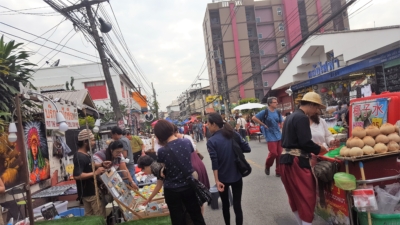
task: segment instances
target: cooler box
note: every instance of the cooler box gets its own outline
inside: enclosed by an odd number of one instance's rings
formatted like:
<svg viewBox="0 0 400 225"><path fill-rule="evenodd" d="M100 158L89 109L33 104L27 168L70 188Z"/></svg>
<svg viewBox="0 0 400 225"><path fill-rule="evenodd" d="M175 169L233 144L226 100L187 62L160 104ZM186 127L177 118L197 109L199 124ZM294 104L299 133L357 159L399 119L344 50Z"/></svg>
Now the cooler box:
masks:
<svg viewBox="0 0 400 225"><path fill-rule="evenodd" d="M51 207L53 203L56 209L59 214L63 212L67 211L67 209L68 201L57 201L55 202L50 202L35 208L33 210L34 215L40 215L42 214L41 211L50 207Z"/></svg>
<svg viewBox="0 0 400 225"><path fill-rule="evenodd" d="M70 209L64 212L58 214L62 217L69 216L67 215L73 214L75 218L76 217L79 217L84 216L85 212L84 208L74 208Z"/></svg>

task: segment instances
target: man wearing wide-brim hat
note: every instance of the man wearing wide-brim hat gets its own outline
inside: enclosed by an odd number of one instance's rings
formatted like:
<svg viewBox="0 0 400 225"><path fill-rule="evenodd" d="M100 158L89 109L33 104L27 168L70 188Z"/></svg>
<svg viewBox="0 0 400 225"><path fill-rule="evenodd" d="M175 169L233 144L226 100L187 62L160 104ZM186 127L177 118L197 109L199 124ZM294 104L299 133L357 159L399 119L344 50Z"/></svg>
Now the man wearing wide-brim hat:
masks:
<svg viewBox="0 0 400 225"><path fill-rule="evenodd" d="M281 179L288 195L290 206L296 217L298 224L303 225L312 224L316 202L316 184L311 169L309 161L312 153L316 155L322 155L327 152L326 148L313 142L311 133L310 124L308 116L312 116L322 109L327 108L322 103L320 95L314 92L309 92L305 94L300 102L300 108L286 118L282 132L282 143L283 151L280 160Z"/></svg>

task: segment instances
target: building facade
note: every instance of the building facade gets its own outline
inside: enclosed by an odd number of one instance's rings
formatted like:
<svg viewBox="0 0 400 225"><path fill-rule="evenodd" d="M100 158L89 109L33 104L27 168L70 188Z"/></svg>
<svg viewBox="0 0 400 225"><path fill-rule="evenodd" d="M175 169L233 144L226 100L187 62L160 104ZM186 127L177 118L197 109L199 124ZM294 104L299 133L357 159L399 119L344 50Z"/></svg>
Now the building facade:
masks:
<svg viewBox="0 0 400 225"><path fill-rule="evenodd" d="M207 104L206 101L206 97L210 95L210 87L209 86L196 89L191 89L187 91L182 93L178 98L179 111L180 113L179 115L181 120L188 118L193 115L202 115L202 111L204 112L203 114L207 114L207 109L212 108L213 108L213 104Z"/></svg>
<svg viewBox="0 0 400 225"><path fill-rule="evenodd" d="M167 117L168 117L172 120L178 120L180 115L180 111L179 104L178 100L173 100L170 105L167 106L166 118Z"/></svg>
<svg viewBox="0 0 400 225"><path fill-rule="evenodd" d="M337 11L345 4L345 0L267 0L261 1L245 0L237 1L215 1L208 3L203 23L204 38L210 84L210 90L213 95L220 94L227 90L235 88L226 96L230 102L236 102L240 99L251 98L265 99L274 84L298 50L298 48L271 66L266 66L275 60L314 29L333 13ZM345 12L327 24L320 32L343 30L349 29L349 23ZM237 86L241 82L249 79L254 74L258 74L243 85Z"/></svg>
<svg viewBox="0 0 400 225"><path fill-rule="evenodd" d="M101 65L96 63L91 63L89 64L83 64L59 66L39 69L34 75L33 85L42 89L50 89L47 87L55 86L64 87L64 91L66 89L65 82L70 82L72 76L74 79L73 85L75 90L87 89L96 106L101 106L106 107L110 100L107 86ZM131 90L135 87L129 77L123 74L116 74L114 71L110 70L111 75L118 99L122 103L126 105L131 109L141 109L141 106L132 97Z"/></svg>

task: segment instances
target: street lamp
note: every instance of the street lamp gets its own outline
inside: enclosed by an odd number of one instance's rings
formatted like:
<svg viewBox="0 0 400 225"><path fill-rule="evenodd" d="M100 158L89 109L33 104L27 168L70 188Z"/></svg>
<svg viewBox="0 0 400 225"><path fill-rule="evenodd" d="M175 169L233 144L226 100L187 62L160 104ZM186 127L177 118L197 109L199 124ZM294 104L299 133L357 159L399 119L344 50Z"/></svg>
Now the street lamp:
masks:
<svg viewBox="0 0 400 225"><path fill-rule="evenodd" d="M63 132L67 131L68 130L68 126L66 122L66 120L63 115L59 110L57 106L54 101L53 101L48 97L39 93L35 93L31 90L28 90L27 94L30 95L38 95L46 99L52 103L56 109L57 110L56 119L56 123L59 124L59 130Z"/></svg>

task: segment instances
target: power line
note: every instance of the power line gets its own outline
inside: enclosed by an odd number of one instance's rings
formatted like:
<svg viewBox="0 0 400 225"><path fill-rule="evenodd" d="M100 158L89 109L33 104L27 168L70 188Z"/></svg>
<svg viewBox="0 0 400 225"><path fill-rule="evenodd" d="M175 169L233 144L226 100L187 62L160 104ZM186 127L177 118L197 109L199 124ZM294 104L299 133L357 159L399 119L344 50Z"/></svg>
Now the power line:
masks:
<svg viewBox="0 0 400 225"><path fill-rule="evenodd" d="M50 12L46 13L27 13L16 10L11 9L7 7L0 5L0 7L6 9L10 11L15 12L15 14L2 14L5 15L11 15L22 14L29 15L44 16L59 16L59 14L54 14L54 12L48 13ZM55 15L50 15L53 14ZM23 11L25 11L24 9Z"/></svg>
<svg viewBox="0 0 400 225"><path fill-rule="evenodd" d="M50 40L49 39L48 37L47 39L31 33L18 28L11 25L7 24L3 22L0 22L0 23L5 25L7 26L23 32L31 35L36 37L40 39L46 40L46 41L43 45L47 42L48 42L59 45L60 44ZM69 47L64 47L71 50L72 50L76 52L82 53L82 54L97 58L99 57L80 51ZM39 48L38 52L40 50Z"/></svg>
<svg viewBox="0 0 400 225"><path fill-rule="evenodd" d="M69 55L73 57L83 59L83 60L95 63L97 62L87 59L83 58L79 56L74 55L66 52L60 51L62 50L56 50L59 52L64 54ZM13 34L7 33L9 32L5 32L1 30L0 31L1 32L17 38L27 41L30 41L26 39ZM44 45L43 47L53 50L55 50L55 49ZM41 46L42 45L35 42L31 41L31 43Z"/></svg>
<svg viewBox="0 0 400 225"><path fill-rule="evenodd" d="M15 12L24 11L33 10L45 8L49 8L49 6L42 6L44 7L29 8L24 9L12 10L11 9L6 11L0 11L0 13L11 12Z"/></svg>

